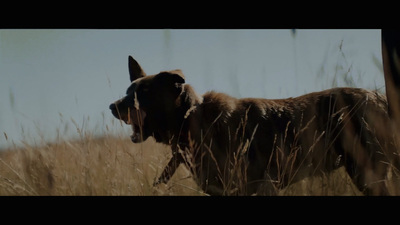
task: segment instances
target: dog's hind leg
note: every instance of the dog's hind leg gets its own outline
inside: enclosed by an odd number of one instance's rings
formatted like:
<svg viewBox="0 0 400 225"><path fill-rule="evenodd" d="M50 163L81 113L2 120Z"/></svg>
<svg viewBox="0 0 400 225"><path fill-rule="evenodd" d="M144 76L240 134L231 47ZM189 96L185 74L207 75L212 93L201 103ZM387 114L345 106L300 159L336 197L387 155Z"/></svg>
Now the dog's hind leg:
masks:
<svg viewBox="0 0 400 225"><path fill-rule="evenodd" d="M272 183L271 179L266 179L260 183L259 182L256 186L255 191L250 188L249 187L248 193L253 195L268 196L274 196L278 195L278 190L276 186Z"/></svg>
<svg viewBox="0 0 400 225"><path fill-rule="evenodd" d="M379 172L364 168L357 168L355 169L348 165L346 169L350 177L352 178L353 182L361 192L365 195L384 196L389 195L389 191L388 190L385 182L386 176L383 174Z"/></svg>
<svg viewBox="0 0 400 225"><path fill-rule="evenodd" d="M347 150L349 152L344 152L343 159L343 164L348 174L358 189L365 195L389 195L389 193L386 184L386 178L388 166L387 162L385 162L385 159L382 154L379 153L373 148L377 146L366 145L362 145L360 144L352 150L348 145ZM350 143L351 141L347 139L346 143Z"/></svg>

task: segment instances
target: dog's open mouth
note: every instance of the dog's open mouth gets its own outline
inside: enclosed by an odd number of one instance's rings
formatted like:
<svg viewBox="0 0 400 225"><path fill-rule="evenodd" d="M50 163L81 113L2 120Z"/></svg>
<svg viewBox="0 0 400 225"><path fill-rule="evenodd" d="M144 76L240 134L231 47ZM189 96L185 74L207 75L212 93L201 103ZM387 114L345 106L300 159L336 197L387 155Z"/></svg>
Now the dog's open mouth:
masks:
<svg viewBox="0 0 400 225"><path fill-rule="evenodd" d="M143 137L144 120L146 115L146 114L142 109L136 110L136 108L133 112L129 113L130 116L126 122L125 120L125 123L131 125L133 133L132 132L131 138L132 142L137 143L144 141L145 137Z"/></svg>
<svg viewBox="0 0 400 225"><path fill-rule="evenodd" d="M131 136L130 135L132 142L137 143L143 142L142 141L143 139L141 129L140 127L134 124L132 124L132 130L133 132Z"/></svg>

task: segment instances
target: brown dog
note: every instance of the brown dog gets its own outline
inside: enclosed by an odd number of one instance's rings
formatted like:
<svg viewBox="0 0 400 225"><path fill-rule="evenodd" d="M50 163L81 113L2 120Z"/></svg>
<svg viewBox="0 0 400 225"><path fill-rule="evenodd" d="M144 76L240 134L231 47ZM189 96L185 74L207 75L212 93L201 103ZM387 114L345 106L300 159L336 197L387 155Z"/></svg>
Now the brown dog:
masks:
<svg viewBox="0 0 400 225"><path fill-rule="evenodd" d="M384 181L388 170L395 166L398 170L399 160L398 153L394 148L387 111L387 103L385 97L379 93L357 88L337 88L308 94L294 98L272 100L251 98L237 99L222 93L209 92L200 97L189 84L185 84L185 77L180 70L161 72L159 74L147 76L137 62L129 55L129 67L131 84L123 98L110 105L113 115L117 118L132 126L133 133L131 138L134 143L139 143L151 136L157 141L171 146L173 153L173 157L155 184L162 182L166 183L173 174L180 163L184 163L190 170L195 180L204 192L214 195L223 195L276 194L277 190L303 178L331 171L343 165L355 184L364 194L383 195L389 194Z"/></svg>

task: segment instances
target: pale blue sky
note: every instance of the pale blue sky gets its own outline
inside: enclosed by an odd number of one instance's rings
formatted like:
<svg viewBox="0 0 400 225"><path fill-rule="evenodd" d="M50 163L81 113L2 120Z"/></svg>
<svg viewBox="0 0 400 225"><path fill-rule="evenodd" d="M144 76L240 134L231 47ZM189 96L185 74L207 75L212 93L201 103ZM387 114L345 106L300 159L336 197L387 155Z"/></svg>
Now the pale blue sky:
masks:
<svg viewBox="0 0 400 225"><path fill-rule="evenodd" d="M154 74L163 70L182 69L188 82L201 94L210 90L220 91L238 97L286 98L336 86L347 86L342 77L346 75L354 81L354 86L384 91L384 82L381 68L377 65L381 64L380 30L296 30L295 37L290 29L278 30L165 30L128 30L66 29L44 30L39 29L29 30L21 29L15 30L1 29L0 34L0 132L0 147L6 146L12 143L20 144L22 140L40 143L39 133L49 140L53 139L59 128L64 136L76 136L76 128L70 123L72 119L92 133L101 134L112 119L108 106L112 101L123 96L129 84L128 65L128 55L132 55L142 66L147 74ZM9 139L5 141L4 132Z"/></svg>

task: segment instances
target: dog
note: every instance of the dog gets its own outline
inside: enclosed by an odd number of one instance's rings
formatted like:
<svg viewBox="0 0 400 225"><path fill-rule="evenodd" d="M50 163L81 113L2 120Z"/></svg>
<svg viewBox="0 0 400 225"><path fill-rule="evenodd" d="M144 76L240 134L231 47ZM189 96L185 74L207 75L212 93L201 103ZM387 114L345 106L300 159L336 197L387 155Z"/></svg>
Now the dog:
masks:
<svg viewBox="0 0 400 225"><path fill-rule="evenodd" d="M343 166L358 189L365 195L388 195L389 191L384 181L389 170L399 168L399 157L392 140L386 97L380 93L358 88L336 88L285 99L235 98L223 93L211 91L199 96L192 86L185 83L185 77L181 70L163 71L154 75L147 75L136 60L129 56L128 63L131 84L126 91L126 96L112 103L109 108L114 116L132 127L131 139L133 143L140 143L152 136L157 142L171 146L172 158L154 184L167 183L179 165L183 164L188 168L199 187L206 193L212 195L276 195L280 189L307 177L324 174Z"/></svg>

